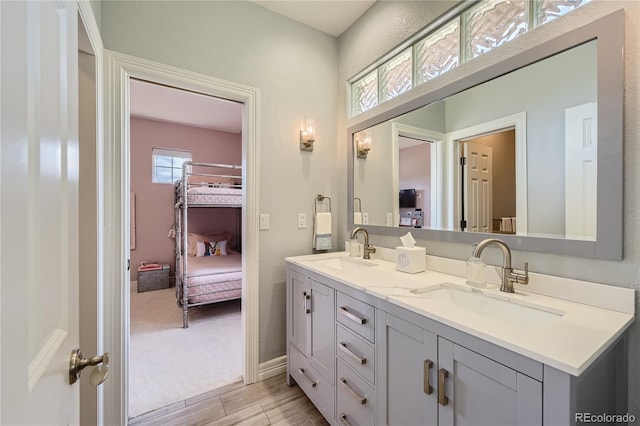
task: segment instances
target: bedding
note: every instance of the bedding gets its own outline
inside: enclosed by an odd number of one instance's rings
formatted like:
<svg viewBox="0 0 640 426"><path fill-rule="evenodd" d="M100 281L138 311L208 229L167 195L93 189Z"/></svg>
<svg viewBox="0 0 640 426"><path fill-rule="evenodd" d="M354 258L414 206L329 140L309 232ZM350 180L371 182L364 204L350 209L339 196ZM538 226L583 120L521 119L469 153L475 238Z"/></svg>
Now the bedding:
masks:
<svg viewBox="0 0 640 426"><path fill-rule="evenodd" d="M241 298L242 288L242 259L240 253L231 252L226 256L212 256L192 257L188 259L187 268L188 270L187 287L188 306ZM182 300L181 293L178 300Z"/></svg>
<svg viewBox="0 0 640 426"><path fill-rule="evenodd" d="M220 205L242 205L242 188L219 187L198 186L187 189L187 204L207 205L211 204Z"/></svg>

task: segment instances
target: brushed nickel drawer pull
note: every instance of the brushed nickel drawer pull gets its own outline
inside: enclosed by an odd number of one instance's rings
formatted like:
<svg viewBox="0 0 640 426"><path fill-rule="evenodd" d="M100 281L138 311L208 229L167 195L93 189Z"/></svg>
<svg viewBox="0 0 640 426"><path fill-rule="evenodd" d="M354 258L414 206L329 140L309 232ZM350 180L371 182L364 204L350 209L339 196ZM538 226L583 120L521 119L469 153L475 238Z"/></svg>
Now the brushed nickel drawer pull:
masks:
<svg viewBox="0 0 640 426"><path fill-rule="evenodd" d="M340 380L344 385L352 396L363 405L367 402L367 398L359 396L347 383L346 379L342 378Z"/></svg>
<svg viewBox="0 0 640 426"><path fill-rule="evenodd" d="M309 301L311 296L305 292L303 292L304 304L304 308L303 308L306 314L312 313L309 307L308 302Z"/></svg>
<svg viewBox="0 0 640 426"><path fill-rule="evenodd" d="M303 368L299 368L298 372L308 381L309 381L312 387L316 387L317 383L317 381L313 381L307 377L307 376L305 373Z"/></svg>
<svg viewBox="0 0 640 426"><path fill-rule="evenodd" d="M433 362L428 359L424 361L423 376L423 389L425 394L429 395L433 393L433 387L430 385L429 380L430 369L433 367Z"/></svg>
<svg viewBox="0 0 640 426"><path fill-rule="evenodd" d="M448 405L449 400L445 393L445 382L448 376L448 371L443 368L439 370L438 394L438 401L440 405L444 406Z"/></svg>
<svg viewBox="0 0 640 426"><path fill-rule="evenodd" d="M347 419L347 414L345 413L341 413L339 417L341 421L342 424L346 426L350 426L350 423Z"/></svg>
<svg viewBox="0 0 640 426"><path fill-rule="evenodd" d="M340 307L339 309L342 314L351 320L355 322L360 325L364 325L367 321L365 318L361 318L347 311L346 307Z"/></svg>
<svg viewBox="0 0 640 426"><path fill-rule="evenodd" d="M368 359L364 358L360 357L349 349L348 350L347 346L345 342L341 342L340 341L339 346L342 351L353 359L360 364L365 364L367 360Z"/></svg>

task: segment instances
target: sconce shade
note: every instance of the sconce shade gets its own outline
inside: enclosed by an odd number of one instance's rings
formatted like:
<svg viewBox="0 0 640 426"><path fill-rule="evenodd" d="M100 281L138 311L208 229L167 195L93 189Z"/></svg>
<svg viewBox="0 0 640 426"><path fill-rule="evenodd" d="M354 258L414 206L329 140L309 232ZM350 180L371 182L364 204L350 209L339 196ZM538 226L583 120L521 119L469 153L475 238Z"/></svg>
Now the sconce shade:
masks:
<svg viewBox="0 0 640 426"><path fill-rule="evenodd" d="M314 120L310 119L306 121L305 129L300 130L300 147L301 151L313 151L313 144L315 140L314 129L315 128L314 124Z"/></svg>
<svg viewBox="0 0 640 426"><path fill-rule="evenodd" d="M356 135L356 143L357 157L367 159L368 153L371 149L371 134L369 130L364 130L366 131L361 132Z"/></svg>

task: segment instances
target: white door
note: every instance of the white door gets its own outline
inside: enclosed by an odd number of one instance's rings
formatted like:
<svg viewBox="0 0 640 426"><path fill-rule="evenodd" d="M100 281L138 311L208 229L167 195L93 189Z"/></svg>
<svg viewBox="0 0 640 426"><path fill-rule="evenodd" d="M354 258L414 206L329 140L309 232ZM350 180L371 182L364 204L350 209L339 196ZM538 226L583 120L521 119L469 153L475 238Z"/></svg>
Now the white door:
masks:
<svg viewBox="0 0 640 426"><path fill-rule="evenodd" d="M79 420L79 384L70 385L68 375L70 353L78 344L78 158L77 5L73 2L0 1L1 72L0 215L0 263L1 337L0 368L1 386L0 424L77 424Z"/></svg>
<svg viewBox="0 0 640 426"><path fill-rule="evenodd" d="M595 240L596 235L597 187L597 103L588 103L565 110L565 228L566 236L572 239L580 239Z"/></svg>
<svg viewBox="0 0 640 426"><path fill-rule="evenodd" d="M467 232L476 232L491 233L493 229L492 222L492 207L493 203L492 196L492 148L475 143L465 143L466 170L465 171L465 187L464 191L465 201L465 218L467 222Z"/></svg>

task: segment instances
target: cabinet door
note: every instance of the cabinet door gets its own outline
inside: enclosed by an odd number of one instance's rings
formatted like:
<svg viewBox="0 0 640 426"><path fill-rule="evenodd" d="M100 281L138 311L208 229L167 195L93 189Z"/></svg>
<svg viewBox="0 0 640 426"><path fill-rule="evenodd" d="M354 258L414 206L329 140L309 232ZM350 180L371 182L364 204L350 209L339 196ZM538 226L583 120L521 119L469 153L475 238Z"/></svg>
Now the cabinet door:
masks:
<svg viewBox="0 0 640 426"><path fill-rule="evenodd" d="M510 425L542 425L542 383L470 350L438 337L439 381L444 383L443 394L439 404L439 425L469 425L478 426L489 425L493 426Z"/></svg>
<svg viewBox="0 0 640 426"><path fill-rule="evenodd" d="M378 311L377 337L378 387L378 424L395 426L436 425L438 420L437 391L436 375L437 367L437 336L423 329L384 312Z"/></svg>
<svg viewBox="0 0 640 426"><path fill-rule="evenodd" d="M309 327L308 320L311 310L311 300L310 291L308 290L304 275L297 272L289 270L287 286L287 301L289 333L289 343L293 344L301 353L307 356L308 352Z"/></svg>
<svg viewBox="0 0 640 426"><path fill-rule="evenodd" d="M309 279L309 285L311 300L311 331L310 350L308 355L311 361L311 365L331 384L335 386L335 290L320 283L312 279Z"/></svg>

